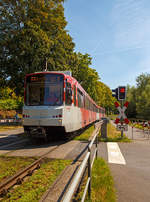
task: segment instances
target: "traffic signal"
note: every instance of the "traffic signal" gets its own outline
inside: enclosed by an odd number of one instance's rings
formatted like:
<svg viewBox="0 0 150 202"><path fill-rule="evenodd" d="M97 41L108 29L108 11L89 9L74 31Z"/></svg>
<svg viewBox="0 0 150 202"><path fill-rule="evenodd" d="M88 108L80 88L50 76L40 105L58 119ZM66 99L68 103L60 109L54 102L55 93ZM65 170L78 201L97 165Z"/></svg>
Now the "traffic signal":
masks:
<svg viewBox="0 0 150 202"><path fill-rule="evenodd" d="M114 89L112 89L112 96L116 98L117 100L118 98L118 88Z"/></svg>
<svg viewBox="0 0 150 202"><path fill-rule="evenodd" d="M125 100L126 98L126 87L124 86L119 86L118 89L118 100Z"/></svg>

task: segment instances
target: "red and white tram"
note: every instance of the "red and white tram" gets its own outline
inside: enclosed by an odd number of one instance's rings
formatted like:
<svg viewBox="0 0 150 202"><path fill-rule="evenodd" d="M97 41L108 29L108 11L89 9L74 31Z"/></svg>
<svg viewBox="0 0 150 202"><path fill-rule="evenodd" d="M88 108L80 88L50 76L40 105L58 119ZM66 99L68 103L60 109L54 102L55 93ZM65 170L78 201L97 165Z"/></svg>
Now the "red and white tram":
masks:
<svg viewBox="0 0 150 202"><path fill-rule="evenodd" d="M51 72L48 71L44 72L33 73L26 75L25 82L24 104L23 111L23 122L24 130L29 134L33 131L41 129L43 135L50 135L51 131L55 130L61 130L67 133L70 132L76 131L100 119L105 116L105 109L96 105L96 104L85 91L79 83L72 77L70 72Z"/></svg>

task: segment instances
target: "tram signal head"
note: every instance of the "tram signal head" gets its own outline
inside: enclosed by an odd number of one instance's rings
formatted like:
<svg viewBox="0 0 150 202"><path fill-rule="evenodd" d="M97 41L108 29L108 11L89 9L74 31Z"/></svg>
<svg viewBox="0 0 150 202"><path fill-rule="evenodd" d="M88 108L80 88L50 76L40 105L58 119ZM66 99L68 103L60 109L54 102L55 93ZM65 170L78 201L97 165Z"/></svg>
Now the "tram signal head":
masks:
<svg viewBox="0 0 150 202"><path fill-rule="evenodd" d="M118 88L114 89L112 89L112 96L116 98L117 100L118 98Z"/></svg>
<svg viewBox="0 0 150 202"><path fill-rule="evenodd" d="M125 100L126 98L126 87L124 86L119 86L118 89L118 100Z"/></svg>

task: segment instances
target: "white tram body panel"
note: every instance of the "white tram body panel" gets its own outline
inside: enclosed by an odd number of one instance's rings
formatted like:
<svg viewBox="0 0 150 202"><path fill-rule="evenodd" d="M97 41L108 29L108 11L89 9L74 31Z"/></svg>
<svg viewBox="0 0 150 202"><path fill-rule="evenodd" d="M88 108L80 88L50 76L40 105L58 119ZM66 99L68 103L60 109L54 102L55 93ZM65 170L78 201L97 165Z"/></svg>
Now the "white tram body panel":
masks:
<svg viewBox="0 0 150 202"><path fill-rule="evenodd" d="M28 127L32 126L36 127L49 126L58 126L63 127L65 128L65 132L71 132L77 130L79 130L82 126L82 121L81 112L79 108L72 106L65 106L55 107L39 106L41 107L33 106L24 106L23 111L24 116L23 123L24 126L28 126Z"/></svg>
<svg viewBox="0 0 150 202"><path fill-rule="evenodd" d="M30 126L62 126L62 121L63 107L56 107L38 106L24 106L23 111L24 117L23 121L23 125Z"/></svg>
<svg viewBox="0 0 150 202"><path fill-rule="evenodd" d="M68 132L79 130L81 127L82 129L82 117L81 113L80 108L73 106L65 106L64 108L63 123L65 127L65 131Z"/></svg>

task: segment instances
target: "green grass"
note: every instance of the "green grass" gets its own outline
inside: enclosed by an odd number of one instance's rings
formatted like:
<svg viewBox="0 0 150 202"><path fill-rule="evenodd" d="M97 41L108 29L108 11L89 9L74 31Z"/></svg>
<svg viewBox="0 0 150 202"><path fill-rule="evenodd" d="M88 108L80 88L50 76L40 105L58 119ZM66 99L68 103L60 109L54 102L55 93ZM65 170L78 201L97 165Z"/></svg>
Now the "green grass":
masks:
<svg viewBox="0 0 150 202"><path fill-rule="evenodd" d="M108 118L112 119L110 120L115 120L118 115L114 114L110 115L108 115Z"/></svg>
<svg viewBox="0 0 150 202"><path fill-rule="evenodd" d="M26 167L32 163L33 161L34 163L35 158L31 158L19 157L12 157L0 156L0 181L1 181L6 178L12 176L18 171Z"/></svg>
<svg viewBox="0 0 150 202"><path fill-rule="evenodd" d="M75 137L74 140L84 141L88 141L88 140L92 134L94 130L94 126L92 126L90 127L84 131L81 135Z"/></svg>
<svg viewBox="0 0 150 202"><path fill-rule="evenodd" d="M60 174L65 167L70 164L71 161L67 160L50 160L52 161L46 160L48 161L42 164L40 169L36 170L36 172L34 172L32 176L25 181L19 186L14 189L13 192L9 192L2 200L2 202L11 202L15 201L22 202L38 202L44 193L56 179Z"/></svg>
<svg viewBox="0 0 150 202"><path fill-rule="evenodd" d="M0 131L4 131L13 130L20 128L22 128L22 126L0 126Z"/></svg>
<svg viewBox="0 0 150 202"><path fill-rule="evenodd" d="M86 196L86 202L116 202L116 194L114 186L114 182L110 172L110 170L107 164L102 158L98 158L94 163L93 165L92 172L92 178L91 199L88 199L88 196ZM85 188L83 184L77 200L81 199L83 192L84 188ZM85 181L84 183L86 183Z"/></svg>
<svg viewBox="0 0 150 202"><path fill-rule="evenodd" d="M108 142L131 142L131 140L127 138L125 134L123 134L123 138L121 138L121 131L117 131L115 127L116 126L114 126L110 123L108 123L107 126L107 138L101 138L99 135L99 141Z"/></svg>

